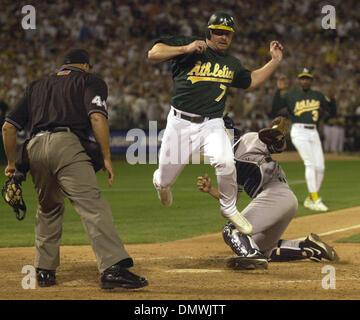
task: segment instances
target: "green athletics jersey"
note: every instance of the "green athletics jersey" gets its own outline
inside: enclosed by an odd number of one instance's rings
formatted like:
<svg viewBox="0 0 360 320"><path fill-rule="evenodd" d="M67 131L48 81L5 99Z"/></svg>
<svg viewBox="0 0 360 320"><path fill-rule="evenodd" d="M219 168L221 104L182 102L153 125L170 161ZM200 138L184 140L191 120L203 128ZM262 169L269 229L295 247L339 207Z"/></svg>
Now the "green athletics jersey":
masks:
<svg viewBox="0 0 360 320"><path fill-rule="evenodd" d="M293 89L281 94L280 90L277 90L273 100L272 108L272 112L275 116L280 109L287 108L291 121L295 123L316 124L322 112L327 112L329 116L334 116L336 113L336 104L334 100L331 100L319 91L311 90L305 91L301 88Z"/></svg>
<svg viewBox="0 0 360 320"><path fill-rule="evenodd" d="M213 118L222 117L225 106L228 87L234 87L246 89L251 85L251 72L242 66L241 62L237 58L225 53L224 54L218 53L208 47L204 53L183 54L170 59L171 63L174 85L171 97L171 105L178 109L183 111ZM172 37L159 39L154 43L163 43L170 46L183 46L191 43L196 40L204 40L204 38L184 36L176 36Z"/></svg>

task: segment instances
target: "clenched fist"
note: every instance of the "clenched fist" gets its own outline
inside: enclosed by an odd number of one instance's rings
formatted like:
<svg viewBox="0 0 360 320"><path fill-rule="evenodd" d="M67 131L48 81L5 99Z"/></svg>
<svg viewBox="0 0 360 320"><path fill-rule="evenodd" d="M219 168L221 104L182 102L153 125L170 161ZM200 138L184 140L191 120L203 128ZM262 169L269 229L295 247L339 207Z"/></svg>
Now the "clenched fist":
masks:
<svg viewBox="0 0 360 320"><path fill-rule="evenodd" d="M201 40L195 40L195 41L191 43L184 47L185 51L185 53L191 53L193 52L202 53L207 49L207 45L205 41Z"/></svg>
<svg viewBox="0 0 360 320"><path fill-rule="evenodd" d="M197 185L199 190L203 192L209 193L211 189L211 182L210 178L209 178L207 173L206 172L205 177L199 176L198 179Z"/></svg>
<svg viewBox="0 0 360 320"><path fill-rule="evenodd" d="M270 53L273 59L278 61L279 63L282 59L283 55L283 51L284 49L282 45L277 41L272 41L270 44Z"/></svg>

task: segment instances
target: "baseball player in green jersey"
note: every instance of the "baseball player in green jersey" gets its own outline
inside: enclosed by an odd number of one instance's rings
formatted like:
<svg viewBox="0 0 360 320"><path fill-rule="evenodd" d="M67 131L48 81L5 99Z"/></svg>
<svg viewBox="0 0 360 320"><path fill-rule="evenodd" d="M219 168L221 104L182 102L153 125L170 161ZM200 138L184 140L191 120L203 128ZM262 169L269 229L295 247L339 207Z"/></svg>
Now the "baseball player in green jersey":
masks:
<svg viewBox="0 0 360 320"><path fill-rule="evenodd" d="M238 211L236 207L237 190L235 168L231 143L226 133L222 117L228 90L231 87L246 89L252 89L257 87L267 80L276 69L282 59L282 52L283 48L279 42L273 40L270 45L271 60L261 68L252 72L243 66L239 60L227 53L235 31L235 25L233 17L226 13L218 12L212 15L207 23L206 38L189 36L174 36L157 40L154 45L148 53L149 60L154 63L166 61L171 61L174 85L171 97L171 108L168 115L166 128L164 132L159 158L159 168L154 172L153 182L162 204L166 206L171 206L173 197L170 188L189 160L190 156L199 152L207 158L216 171L220 195L219 200L222 215L233 223L237 229L245 234L251 233L253 227Z"/></svg>
<svg viewBox="0 0 360 320"><path fill-rule="evenodd" d="M278 89L276 92L273 100L272 111L274 115L283 108L287 108L292 124L290 135L293 144L299 153L305 165L305 176L309 195L304 202L304 206L310 210L321 211L327 211L328 207L324 204L318 194L323 180L325 168L324 158L322 146L319 134L317 130L317 123L322 113L326 113L333 117L336 113L336 103L334 98L330 99L320 92L310 89L314 78L313 73L307 68L303 68L298 75L301 88L287 90L287 82L283 78L278 80L277 85Z"/></svg>

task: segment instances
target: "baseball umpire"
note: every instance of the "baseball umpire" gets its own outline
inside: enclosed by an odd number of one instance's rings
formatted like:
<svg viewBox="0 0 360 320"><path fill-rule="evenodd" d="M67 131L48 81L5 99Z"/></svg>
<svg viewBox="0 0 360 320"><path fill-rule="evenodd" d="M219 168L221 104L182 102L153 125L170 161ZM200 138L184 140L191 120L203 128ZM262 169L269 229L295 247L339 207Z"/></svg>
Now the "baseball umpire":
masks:
<svg viewBox="0 0 360 320"><path fill-rule="evenodd" d="M237 256L228 260L229 267L236 269L266 269L269 261L290 261L308 258L315 261L319 261L323 258L333 261L338 259L336 251L324 242L315 234L310 234L304 241L296 240L285 240L280 238L297 212L298 204L296 197L287 183L285 174L277 161L272 159L271 154L282 152L286 147L285 137L287 130L287 120L283 117L278 117L272 121L269 128L262 129L258 132L249 132L238 138L234 145L234 149L239 197L243 189L253 199L242 212L242 213L253 226L253 231L251 235L241 234L230 221L223 229L223 237L226 244L230 246ZM209 194L218 199L218 190L211 186L210 178L206 175L198 177L198 189Z"/></svg>
<svg viewBox="0 0 360 320"><path fill-rule="evenodd" d="M210 164L215 167L219 188L219 198L221 213L225 218L231 220L238 229L244 233L251 233L251 226L238 211L236 207L236 186L235 169L231 144L226 134L222 117L229 87L233 87L245 89L252 89L257 87L267 80L276 69L282 59L282 52L283 48L279 42L273 40L270 44L270 50L271 60L261 68L252 72L243 66L239 60L227 52L231 44L236 27L232 16L223 12L215 12L209 19L206 31L206 38L191 36L176 36L158 39L148 53L149 60L154 63L171 61L174 85L171 100L171 106L161 146L159 158L159 168L154 172L153 182L161 202L166 206L171 206L173 198L170 188L184 168L192 154L199 152L210 160Z"/></svg>
<svg viewBox="0 0 360 320"><path fill-rule="evenodd" d="M8 114L2 129L8 164L5 169L5 175L11 177L15 172L14 149L17 131L27 126L30 132L31 138L26 147L29 161L30 172L38 197L38 207L35 222L35 263L38 285L42 287L56 285L56 269L60 263L60 247L64 209L64 199L68 198L81 218L97 260L98 269L101 274L101 288L108 289L116 287L131 288L139 288L148 285L147 280L132 273L127 269L133 266L133 261L124 247L116 231L110 207L100 193L96 178L95 170L102 166L109 175L108 184L112 185L114 177L109 144L109 132L106 101L108 94L107 84L99 77L89 73L90 65L88 52L82 49L71 49L64 55L63 64L59 72L31 83L27 88L24 95ZM87 139L93 130L97 144ZM96 158L95 146L99 146L100 159Z"/></svg>
<svg viewBox="0 0 360 320"><path fill-rule="evenodd" d="M334 97L329 98L322 93L311 89L314 76L312 71L308 68L304 68L298 73L298 77L301 88L288 90L286 79L279 79L277 83L277 90L273 99L272 112L274 116L282 109L286 108L292 122L291 132L290 130L291 141L299 153L305 165L305 177L309 194L304 202L304 206L310 210L319 211L327 211L328 207L323 202L319 195L320 188L324 177L325 169L324 155L320 138L317 128L317 124L321 116L325 114L332 116L336 116L336 103Z"/></svg>

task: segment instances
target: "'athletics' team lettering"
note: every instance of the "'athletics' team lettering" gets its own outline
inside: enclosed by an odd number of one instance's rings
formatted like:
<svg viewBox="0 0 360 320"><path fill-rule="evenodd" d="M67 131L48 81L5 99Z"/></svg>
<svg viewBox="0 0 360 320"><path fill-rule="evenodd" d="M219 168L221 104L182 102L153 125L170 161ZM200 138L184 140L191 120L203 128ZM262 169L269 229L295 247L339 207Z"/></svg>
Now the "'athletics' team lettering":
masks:
<svg viewBox="0 0 360 320"><path fill-rule="evenodd" d="M228 66L225 65L221 70L220 66L217 62L212 69L212 62L201 63L201 61L197 61L197 62L191 71L186 75L190 76L186 79L189 80L193 83L200 81L209 81L220 82L231 83L234 77L234 71L231 71Z"/></svg>

